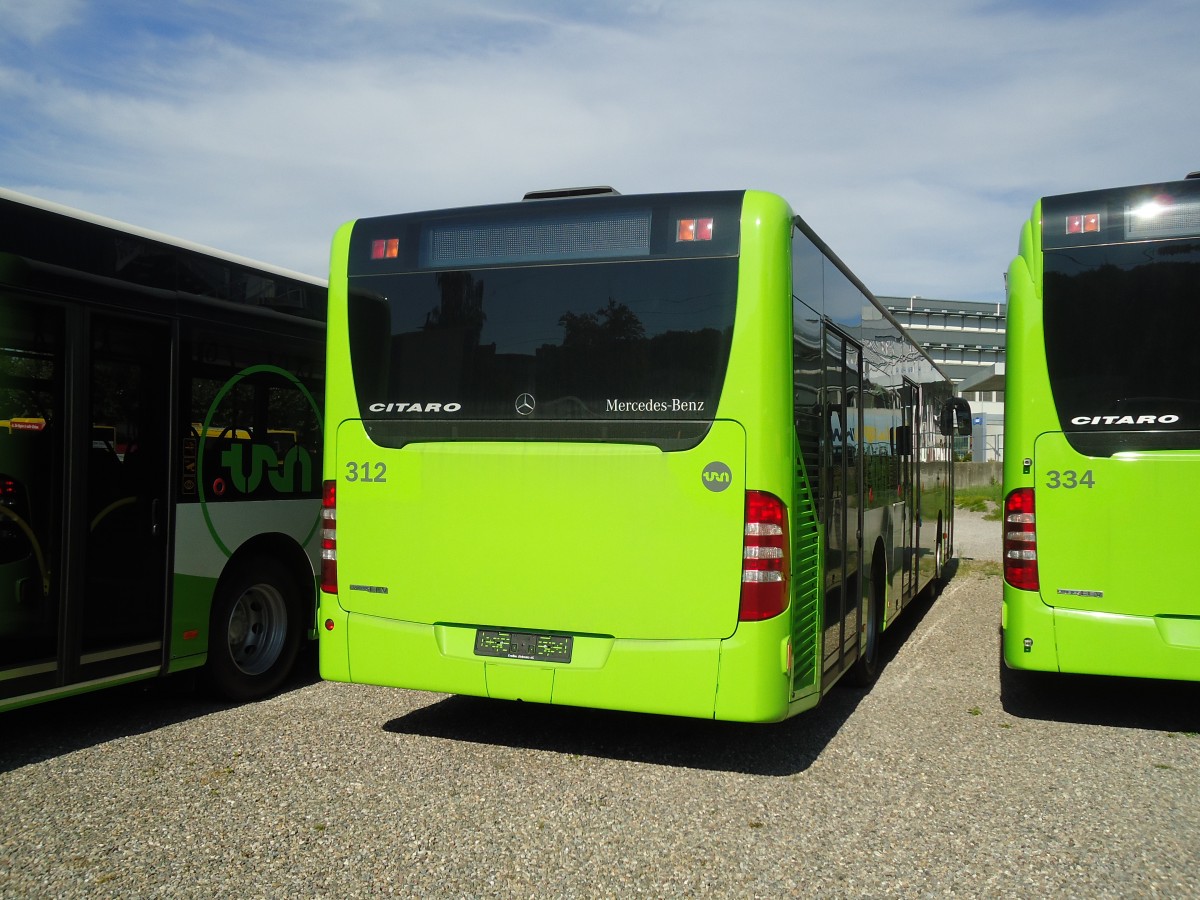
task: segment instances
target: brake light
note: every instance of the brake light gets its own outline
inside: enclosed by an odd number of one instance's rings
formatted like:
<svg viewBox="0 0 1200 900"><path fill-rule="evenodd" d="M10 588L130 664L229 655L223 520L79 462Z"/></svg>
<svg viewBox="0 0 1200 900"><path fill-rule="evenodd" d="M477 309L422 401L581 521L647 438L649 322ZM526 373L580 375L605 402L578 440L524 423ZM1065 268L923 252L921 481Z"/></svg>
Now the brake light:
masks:
<svg viewBox="0 0 1200 900"><path fill-rule="evenodd" d="M746 495L742 579L739 615L739 621L760 621L776 616L784 611L788 604L788 535L786 507L780 499L764 492L748 491Z"/></svg>
<svg viewBox="0 0 1200 900"><path fill-rule="evenodd" d="M389 239L377 239L372 242L371 257L373 260L386 259L394 259L398 257L399 238L391 238Z"/></svg>
<svg viewBox="0 0 1200 900"><path fill-rule="evenodd" d="M335 507L336 481L324 481L323 488L321 519L321 591L329 593L337 594L336 514Z"/></svg>
<svg viewBox="0 0 1200 900"><path fill-rule="evenodd" d="M1095 233L1100 231L1100 214L1094 212L1066 216L1065 234L1074 234Z"/></svg>
<svg viewBox="0 0 1200 900"><path fill-rule="evenodd" d="M677 219L677 242L711 241L713 237L714 222L713 218L700 218L696 219Z"/></svg>
<svg viewBox="0 0 1200 900"><path fill-rule="evenodd" d="M1039 589L1037 558L1034 492L1032 488L1019 488L1009 493L1005 499L1003 555L1004 577L1007 583L1018 589L1035 591Z"/></svg>

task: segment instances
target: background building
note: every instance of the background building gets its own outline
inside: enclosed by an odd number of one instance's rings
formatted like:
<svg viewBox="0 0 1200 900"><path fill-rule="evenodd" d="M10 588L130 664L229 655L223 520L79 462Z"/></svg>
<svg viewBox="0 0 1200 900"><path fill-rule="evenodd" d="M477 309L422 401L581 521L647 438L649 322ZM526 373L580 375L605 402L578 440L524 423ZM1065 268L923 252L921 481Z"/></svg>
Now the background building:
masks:
<svg viewBox="0 0 1200 900"><path fill-rule="evenodd" d="M879 296L879 300L955 382L956 391L971 403L973 417L972 458L977 461L1003 460L1004 367L1006 338L1005 327L1006 306L1000 303Z"/></svg>

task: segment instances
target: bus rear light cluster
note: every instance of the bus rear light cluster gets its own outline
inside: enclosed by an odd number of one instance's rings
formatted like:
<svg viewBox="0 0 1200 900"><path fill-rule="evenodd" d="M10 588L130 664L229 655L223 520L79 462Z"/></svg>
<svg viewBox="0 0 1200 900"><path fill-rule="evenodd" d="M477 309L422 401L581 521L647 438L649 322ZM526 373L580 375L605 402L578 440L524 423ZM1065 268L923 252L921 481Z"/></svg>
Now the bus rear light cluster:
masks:
<svg viewBox="0 0 1200 900"><path fill-rule="evenodd" d="M760 621L776 616L788 607L788 579L787 575L788 543L787 512L784 503L773 495L762 492L750 491L746 493L742 580L739 621Z"/></svg>
<svg viewBox="0 0 1200 900"><path fill-rule="evenodd" d="M1095 233L1100 231L1100 215L1097 211L1083 214L1070 215L1066 217L1066 223L1065 234L1074 234Z"/></svg>
<svg viewBox="0 0 1200 900"><path fill-rule="evenodd" d="M711 241L713 237L714 222L713 218L701 218L697 219L677 219L677 242Z"/></svg>
<svg viewBox="0 0 1200 900"><path fill-rule="evenodd" d="M336 481L324 481L323 486L321 520L321 591L328 593L337 594L336 509Z"/></svg>
<svg viewBox="0 0 1200 900"><path fill-rule="evenodd" d="M389 259L394 259L398 257L399 243L399 238L391 238L389 239L377 239L372 242L371 253L372 260Z"/></svg>
<svg viewBox="0 0 1200 900"><path fill-rule="evenodd" d="M1005 499L1003 555L1004 576L1007 583L1018 589L1034 591L1039 590L1036 537L1036 522L1034 502L1034 492L1032 488L1020 488L1009 493Z"/></svg>

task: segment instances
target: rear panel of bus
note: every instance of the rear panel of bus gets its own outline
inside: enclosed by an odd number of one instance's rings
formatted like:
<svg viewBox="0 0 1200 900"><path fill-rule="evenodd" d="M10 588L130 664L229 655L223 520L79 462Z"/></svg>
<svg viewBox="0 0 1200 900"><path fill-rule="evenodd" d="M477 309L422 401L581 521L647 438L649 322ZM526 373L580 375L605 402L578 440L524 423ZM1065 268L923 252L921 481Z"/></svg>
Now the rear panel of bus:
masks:
<svg viewBox="0 0 1200 900"><path fill-rule="evenodd" d="M747 507L792 495L791 338L788 248L791 211L772 194L721 193L553 200L357 221L339 230L333 251L326 462L337 592L323 594L321 668L324 678L489 697L717 718L770 721L792 713L791 617L785 607L748 622L744 606L745 543L783 544L788 528L786 504L774 537L746 537ZM748 555L784 558L761 564L785 579L788 553L769 548Z"/></svg>
<svg viewBox="0 0 1200 900"><path fill-rule="evenodd" d="M1200 357L1195 346L1200 317L1200 180L1047 198L1036 208L1009 276L1005 489L1008 497L1004 602L1004 655L1009 666L1024 669L1200 680L1200 603L1191 581L1197 529L1191 513L1200 497Z"/></svg>

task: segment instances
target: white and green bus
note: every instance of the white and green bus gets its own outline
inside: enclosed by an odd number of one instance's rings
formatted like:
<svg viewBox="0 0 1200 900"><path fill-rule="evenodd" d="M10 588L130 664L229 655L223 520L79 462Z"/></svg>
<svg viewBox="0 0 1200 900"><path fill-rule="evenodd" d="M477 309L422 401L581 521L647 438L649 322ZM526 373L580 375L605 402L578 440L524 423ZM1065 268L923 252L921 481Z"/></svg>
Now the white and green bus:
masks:
<svg viewBox="0 0 1200 900"><path fill-rule="evenodd" d="M535 193L518 203L363 219L341 227L333 243L330 286L320 662L325 679L530 701L745 721L776 721L813 706L843 674L868 683L879 668L879 636L918 593L938 581L952 541L951 430L970 426L947 380L879 303L779 196L753 191L624 196L606 189Z"/></svg>
<svg viewBox="0 0 1200 900"><path fill-rule="evenodd" d="M0 191L0 709L202 666L214 687L231 699L252 699L276 689L287 676L304 636L312 636L316 595L325 297L323 282L7 191Z"/></svg>

